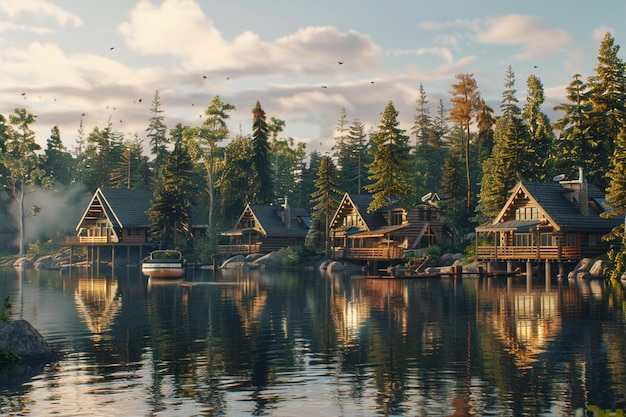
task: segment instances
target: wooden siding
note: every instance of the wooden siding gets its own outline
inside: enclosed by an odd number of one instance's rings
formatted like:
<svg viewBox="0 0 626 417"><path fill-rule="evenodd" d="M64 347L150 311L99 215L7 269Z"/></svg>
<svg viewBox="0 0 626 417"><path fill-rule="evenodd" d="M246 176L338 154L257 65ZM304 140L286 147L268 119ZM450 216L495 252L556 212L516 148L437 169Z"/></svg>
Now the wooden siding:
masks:
<svg viewBox="0 0 626 417"><path fill-rule="evenodd" d="M254 253L258 253L262 251L262 246L260 242L255 244L247 245L242 244L224 245L219 245L217 249L218 254L227 255L249 254Z"/></svg>
<svg viewBox="0 0 626 417"><path fill-rule="evenodd" d="M336 259L363 260L378 260L401 259L403 258L403 249L399 247L377 247L373 248L332 248L332 257Z"/></svg>

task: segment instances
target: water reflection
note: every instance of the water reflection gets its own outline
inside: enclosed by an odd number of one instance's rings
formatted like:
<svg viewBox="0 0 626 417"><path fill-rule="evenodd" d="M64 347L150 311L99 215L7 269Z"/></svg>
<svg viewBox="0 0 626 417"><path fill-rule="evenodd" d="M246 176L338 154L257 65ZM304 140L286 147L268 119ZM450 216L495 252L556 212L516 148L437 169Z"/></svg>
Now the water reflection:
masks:
<svg viewBox="0 0 626 417"><path fill-rule="evenodd" d="M65 354L63 360L23 375L16 371L0 382L0 413L19 413L25 415L73 414L118 415L427 415L572 415L592 405L604 410L626 407L626 349L624 288L599 281L528 281L524 278L381 280L299 271L194 272L182 282L148 282L138 270L130 269L96 277L27 270L20 274L12 269L0 271L0 296L21 300L18 315L29 321Z"/></svg>

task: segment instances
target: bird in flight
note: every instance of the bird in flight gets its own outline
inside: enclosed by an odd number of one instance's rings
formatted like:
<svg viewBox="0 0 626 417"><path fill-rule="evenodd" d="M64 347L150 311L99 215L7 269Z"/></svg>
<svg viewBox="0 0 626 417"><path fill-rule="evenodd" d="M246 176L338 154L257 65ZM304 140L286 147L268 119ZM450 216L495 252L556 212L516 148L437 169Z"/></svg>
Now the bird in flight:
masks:
<svg viewBox="0 0 626 417"><path fill-rule="evenodd" d="M327 88L327 86L326 85L322 85L321 88Z"/></svg>
<svg viewBox="0 0 626 417"><path fill-rule="evenodd" d="M338 61L338 64L341 65L345 62L342 61Z"/></svg>

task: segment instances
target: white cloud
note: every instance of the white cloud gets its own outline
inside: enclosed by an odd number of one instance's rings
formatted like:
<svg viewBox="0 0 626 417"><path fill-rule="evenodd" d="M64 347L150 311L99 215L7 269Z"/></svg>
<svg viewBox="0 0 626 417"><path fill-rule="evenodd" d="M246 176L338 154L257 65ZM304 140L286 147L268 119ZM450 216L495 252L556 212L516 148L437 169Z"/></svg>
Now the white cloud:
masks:
<svg viewBox="0 0 626 417"><path fill-rule="evenodd" d="M129 47L146 55L171 55L181 58L182 66L189 70L245 70L261 75L276 73L306 73L330 66L336 66L339 59L355 65L376 65L381 51L368 36L351 31L343 33L331 26L307 27L272 41L263 41L257 34L250 31L243 32L231 40L223 38L220 32L211 19L207 17L197 3L191 0L166 0L157 7L147 0L142 0L129 12L129 20L119 25L119 30L125 37Z"/></svg>
<svg viewBox="0 0 626 417"><path fill-rule="evenodd" d="M572 40L570 36L566 31L543 24L535 17L513 14L504 16L485 19L483 27L475 33L475 38L480 44L518 45L522 50L514 56L513 60L528 60L549 55L556 51L563 51L571 44Z"/></svg>
<svg viewBox="0 0 626 417"><path fill-rule="evenodd" d="M6 0L0 3L0 11L12 18L15 18L23 14L30 14L37 18L46 17L54 19L62 28L68 25L76 27L82 27L84 23L81 18L57 6L50 1L42 0Z"/></svg>
<svg viewBox="0 0 626 417"><path fill-rule="evenodd" d="M52 30L48 28L39 26L32 26L6 21L0 21L0 33L7 32L29 32L40 35L47 34L52 32Z"/></svg>
<svg viewBox="0 0 626 417"><path fill-rule="evenodd" d="M411 50L406 50L396 49L389 51L389 55L417 55L415 56L432 55L438 57L445 61L448 64L453 62L453 56L451 51L447 48L435 47L429 48L422 48Z"/></svg>
<svg viewBox="0 0 626 417"><path fill-rule="evenodd" d="M612 28L608 26L599 26L601 27L594 28L592 32L592 38L595 44L599 47L606 34L607 33L611 33L612 36L615 37L615 30Z"/></svg>

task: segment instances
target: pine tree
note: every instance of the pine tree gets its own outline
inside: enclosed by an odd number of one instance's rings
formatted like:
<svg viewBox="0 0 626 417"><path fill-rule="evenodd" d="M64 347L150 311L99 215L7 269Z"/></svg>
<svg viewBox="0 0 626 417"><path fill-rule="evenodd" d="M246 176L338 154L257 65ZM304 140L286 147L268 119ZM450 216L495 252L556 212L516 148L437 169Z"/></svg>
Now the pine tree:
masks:
<svg viewBox="0 0 626 417"><path fill-rule="evenodd" d="M151 240L160 243L161 248L171 248L184 249L187 244L192 237L190 224L191 220L190 209L192 197L195 190L193 185L192 172L194 164L181 138L176 142L173 150L162 167L159 183L155 191L148 214L151 224Z"/></svg>
<svg viewBox="0 0 626 417"><path fill-rule="evenodd" d="M595 75L588 78L592 106L590 114L591 127L589 133L595 161L598 165L586 171L588 180L603 188L607 185L605 174L609 168L609 161L614 151L616 138L626 118L626 68L624 62L617 56L620 47L615 44L615 39L607 32L601 43L598 55L598 64L595 70Z"/></svg>
<svg viewBox="0 0 626 417"><path fill-rule="evenodd" d="M313 218L326 226L324 231L325 247L326 252L328 255L329 243L329 224L331 219L338 207L340 202L341 192L338 185L338 181L337 170L332 160L329 156L323 156L317 174L317 178L314 182L316 190L311 196L311 202L316 204L313 207Z"/></svg>
<svg viewBox="0 0 626 417"><path fill-rule="evenodd" d="M593 151L589 146L593 143L590 139L590 121L589 116L592 106L588 87L581 79L581 75L575 74L572 80L566 89L568 102L557 105L554 109L564 113L562 117L553 124L560 133L555 145L555 174L562 173L568 176L575 174L579 167L583 167L586 173L597 171L597 168L589 169L593 166L598 166L598 162L592 162L595 155Z"/></svg>
<svg viewBox="0 0 626 417"><path fill-rule="evenodd" d="M252 202L259 204L269 204L274 200L273 189L269 158L270 146L268 140L268 127L264 110L262 108L258 100L253 110L253 134L252 138L253 152L253 165L255 173L255 184L254 188L257 190Z"/></svg>
<svg viewBox="0 0 626 417"><path fill-rule="evenodd" d="M168 153L167 146L170 142L167 136L167 127L164 122L165 118L162 113L159 91L157 89L153 96L153 101L150 110L151 116L149 120L149 125L146 130L151 148L151 152L154 156L154 160L153 162L155 175L158 179L160 172L160 168Z"/></svg>
<svg viewBox="0 0 626 417"><path fill-rule="evenodd" d="M610 181L607 191L605 205L609 209L602 215L606 217L625 216L626 214L626 127L622 126L616 140L613 154L610 162L611 168L607 175ZM621 229L622 241L626 246L626 233L622 225L617 229ZM617 235L620 233L614 230L613 235ZM626 217L625 218L625 226L626 224Z"/></svg>
<svg viewBox="0 0 626 417"><path fill-rule="evenodd" d="M408 180L409 176L410 148L408 142L408 136L404 135L405 131L399 128L398 113L390 100L384 111L377 132L371 135L374 146L373 155L373 160L369 167L369 179L373 182L364 188L373 195L373 199L368 208L368 212L374 212L386 206L390 208L396 198L401 203L406 203L409 197L414 194L414 188Z"/></svg>
<svg viewBox="0 0 626 417"><path fill-rule="evenodd" d="M532 74L527 81L528 88L527 97L527 102L522 112L522 116L525 122L529 132L529 142L525 152L529 163L525 178L532 181L544 181L551 176L553 162L553 148L555 140L555 136L548 115L541 111L541 107L545 101L545 96L543 86L540 79Z"/></svg>
<svg viewBox="0 0 626 417"><path fill-rule="evenodd" d="M61 139L60 131L57 125L52 127L50 137L47 141L47 147L45 151L45 160L43 164L43 168L53 184L68 185L75 180L74 167L74 161L72 156L67 150Z"/></svg>

